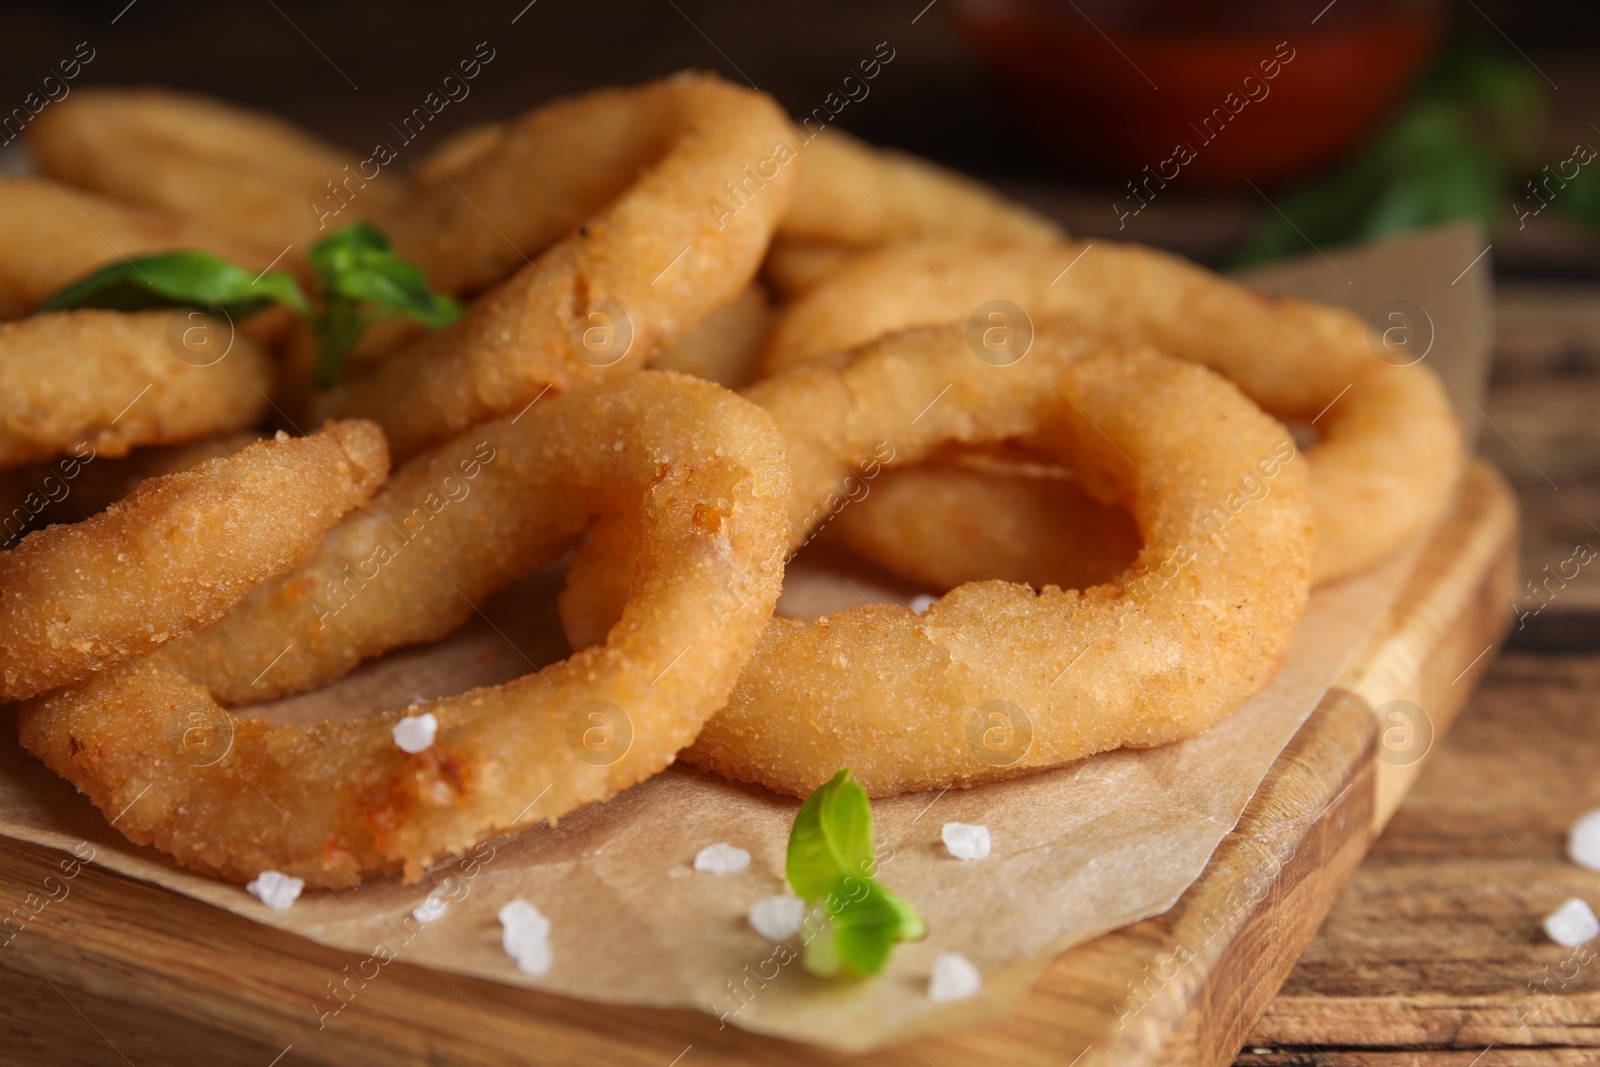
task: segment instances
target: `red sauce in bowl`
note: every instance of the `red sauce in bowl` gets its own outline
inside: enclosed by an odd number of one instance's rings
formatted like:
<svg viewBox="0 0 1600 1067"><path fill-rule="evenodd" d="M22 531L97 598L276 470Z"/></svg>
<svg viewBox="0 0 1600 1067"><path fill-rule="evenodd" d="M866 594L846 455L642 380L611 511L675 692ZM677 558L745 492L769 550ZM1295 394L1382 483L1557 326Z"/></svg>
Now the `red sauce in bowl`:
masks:
<svg viewBox="0 0 1600 1067"><path fill-rule="evenodd" d="M957 0L955 16L1013 105L1055 153L1079 169L1137 183L1155 176L1200 184L1267 183L1303 173L1338 157L1391 111L1440 40L1441 12L1435 4L1338 0L1311 24L1321 4L1192 3L1185 0L1123 5L1085 0Z"/></svg>

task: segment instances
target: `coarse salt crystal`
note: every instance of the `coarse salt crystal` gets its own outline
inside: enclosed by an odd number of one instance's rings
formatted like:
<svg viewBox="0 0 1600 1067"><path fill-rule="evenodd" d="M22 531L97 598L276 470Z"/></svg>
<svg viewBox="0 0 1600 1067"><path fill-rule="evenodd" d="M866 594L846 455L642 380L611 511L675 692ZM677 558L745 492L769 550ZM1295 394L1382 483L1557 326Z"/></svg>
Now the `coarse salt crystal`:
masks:
<svg viewBox="0 0 1600 1067"><path fill-rule="evenodd" d="M406 717L399 720L391 730L395 744L403 751L410 754L423 752L432 746L438 729L438 719L430 712Z"/></svg>
<svg viewBox="0 0 1600 1067"><path fill-rule="evenodd" d="M430 894L412 913L414 919L418 922L424 924L430 923L442 917L448 909L449 901L441 897Z"/></svg>
<svg viewBox="0 0 1600 1067"><path fill-rule="evenodd" d="M1600 871L1600 808L1586 814L1573 825L1569 833L1567 850L1569 858L1576 864L1591 870Z"/></svg>
<svg viewBox="0 0 1600 1067"><path fill-rule="evenodd" d="M720 875L744 871L750 864L751 856L748 851L725 843L718 843L701 849L695 856L693 867L697 871Z"/></svg>
<svg viewBox="0 0 1600 1067"><path fill-rule="evenodd" d="M1555 942L1565 947L1575 948L1588 942L1600 934L1600 920L1588 904L1579 898L1569 898L1556 911L1545 917L1543 921L1545 932Z"/></svg>
<svg viewBox="0 0 1600 1067"><path fill-rule="evenodd" d="M979 971L965 956L958 953L941 953L935 960L928 988L928 998L935 1003L945 1003L965 999L977 993L981 987L982 981Z"/></svg>
<svg viewBox="0 0 1600 1067"><path fill-rule="evenodd" d="M498 918L502 925L502 945L505 952L515 960L520 971L531 976L542 976L550 969L553 956L548 939L551 927L549 919L526 899L518 897L499 908Z"/></svg>
<svg viewBox="0 0 1600 1067"><path fill-rule="evenodd" d="M910 598L909 605L914 614L920 615L927 611L940 598L923 594L919 594Z"/></svg>
<svg viewBox="0 0 1600 1067"><path fill-rule="evenodd" d="M247 884L246 890L257 897L267 907L274 910L284 910L290 907L300 895L304 886L304 880L275 871L262 871L256 879Z"/></svg>
<svg viewBox="0 0 1600 1067"><path fill-rule="evenodd" d="M800 933L806 912L805 902L796 896L780 895L762 899L750 907L748 914L749 924L758 934L772 942L783 941Z"/></svg>
<svg viewBox="0 0 1600 1067"><path fill-rule="evenodd" d="M984 859L990 854L991 846L990 832L986 826L951 822L946 822L942 829L941 837L950 854L958 859L967 860Z"/></svg>

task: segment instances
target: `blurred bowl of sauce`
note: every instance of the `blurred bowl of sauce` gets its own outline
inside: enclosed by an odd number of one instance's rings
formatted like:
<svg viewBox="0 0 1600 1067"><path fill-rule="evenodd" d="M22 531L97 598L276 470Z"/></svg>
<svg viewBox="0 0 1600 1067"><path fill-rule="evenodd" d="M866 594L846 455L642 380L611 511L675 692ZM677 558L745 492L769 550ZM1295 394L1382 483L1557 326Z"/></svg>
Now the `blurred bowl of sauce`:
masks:
<svg viewBox="0 0 1600 1067"><path fill-rule="evenodd" d="M1125 180L1149 173L1203 185L1276 182L1310 172L1342 155L1394 109L1441 42L1445 10L1437 0L1240 0L1206 3L1199 0L955 0L954 19L1022 120L1058 158L1078 171Z"/></svg>

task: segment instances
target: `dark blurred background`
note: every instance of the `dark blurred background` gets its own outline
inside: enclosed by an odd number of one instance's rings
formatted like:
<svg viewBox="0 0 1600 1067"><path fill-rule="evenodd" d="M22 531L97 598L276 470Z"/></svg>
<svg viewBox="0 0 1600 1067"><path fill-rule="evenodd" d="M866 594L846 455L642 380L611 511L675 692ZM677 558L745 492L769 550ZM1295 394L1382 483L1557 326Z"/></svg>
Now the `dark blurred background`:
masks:
<svg viewBox="0 0 1600 1067"><path fill-rule="evenodd" d="M196 90L276 111L339 142L368 147L483 41L497 57L425 133L420 148L471 122L512 113L555 95L653 77L685 67L711 68L772 93L796 115L843 99L843 81L885 41L895 57L833 121L868 140L907 149L985 177L1049 209L1078 233L1115 235L1172 246L1218 265L1464 215L1480 217L1497 235L1495 261L1500 272L1540 275L1600 272L1600 166L1581 168L1582 187L1551 198L1551 210L1519 217L1515 194L1537 207L1524 181L1566 161L1581 140L1600 146L1600 9L1588 0L1246 0L1203 3L1182 0L867 0L752 4L715 0L511 0L453 4L252 0L224 5L177 0L40 3L0 2L0 103L9 110L87 40L95 55L74 83L156 83ZM1169 160L1178 140L1188 140L1196 158L1182 167ZM1269 79L1260 67L1292 53ZM1292 216L1299 237L1265 200Z"/></svg>

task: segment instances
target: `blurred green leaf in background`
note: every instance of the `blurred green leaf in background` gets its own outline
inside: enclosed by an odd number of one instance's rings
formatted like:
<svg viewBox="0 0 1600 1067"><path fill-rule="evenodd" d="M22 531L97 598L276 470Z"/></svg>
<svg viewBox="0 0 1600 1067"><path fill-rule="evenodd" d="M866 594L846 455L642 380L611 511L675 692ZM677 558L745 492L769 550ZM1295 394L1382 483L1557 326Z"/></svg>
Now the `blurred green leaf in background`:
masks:
<svg viewBox="0 0 1600 1067"><path fill-rule="evenodd" d="M1260 262L1326 245L1397 235L1454 220L1476 219L1490 232L1517 218L1512 202L1525 195L1533 207L1539 204L1524 183L1536 170L1548 123L1544 83L1526 60L1509 50L1479 37L1462 37L1446 50L1424 78L1410 104L1350 161L1286 193L1277 203L1281 211L1268 213L1237 256L1240 263ZM1562 190L1562 207L1600 221L1600 168L1588 168Z"/></svg>

